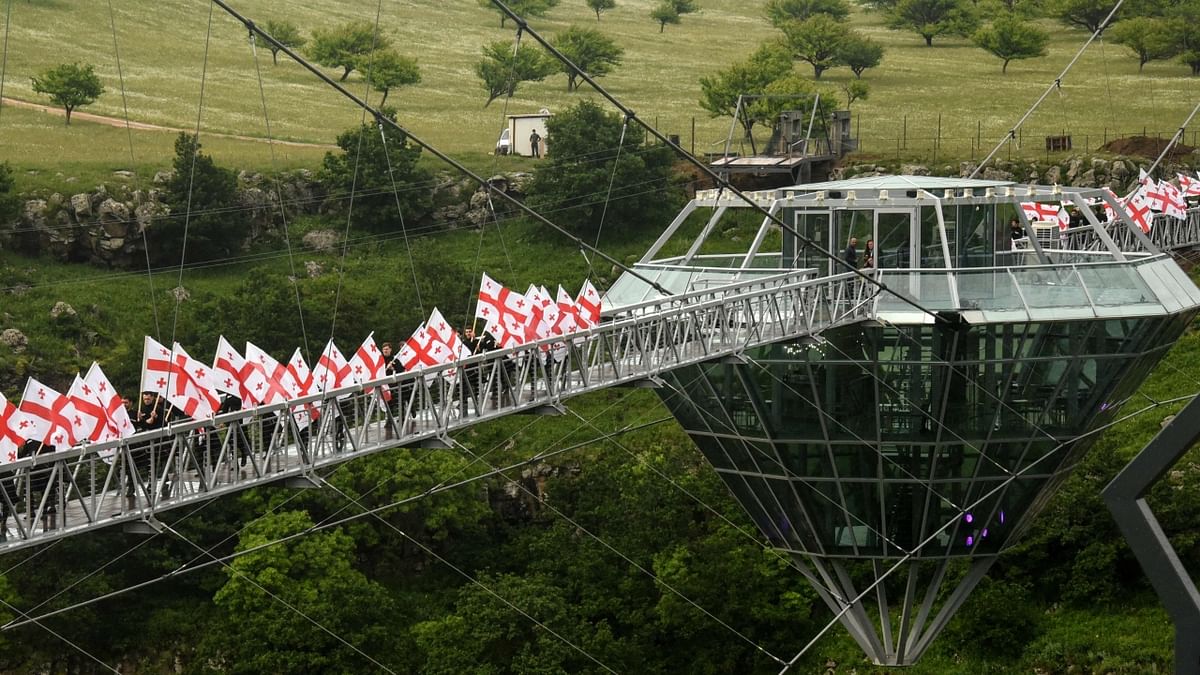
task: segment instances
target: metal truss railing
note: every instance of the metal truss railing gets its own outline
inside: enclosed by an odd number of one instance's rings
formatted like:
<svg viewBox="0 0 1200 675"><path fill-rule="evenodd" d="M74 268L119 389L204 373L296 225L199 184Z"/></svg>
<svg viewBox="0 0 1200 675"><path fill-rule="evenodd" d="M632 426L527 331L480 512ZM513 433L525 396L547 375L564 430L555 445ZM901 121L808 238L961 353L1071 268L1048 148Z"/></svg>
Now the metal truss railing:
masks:
<svg viewBox="0 0 1200 675"><path fill-rule="evenodd" d="M1192 208L1187 211L1187 218L1183 220L1161 214L1155 216L1151 230L1147 236L1152 243L1164 252L1200 245L1200 208ZM1062 248L1080 251L1103 251L1107 250L1104 242L1090 226L1066 229ZM1105 225L1105 230L1121 251L1142 251L1144 248L1140 241L1125 223L1113 221Z"/></svg>
<svg viewBox="0 0 1200 675"><path fill-rule="evenodd" d="M448 447L450 432L518 412L556 413L566 398L612 386L654 380L657 374L682 366L736 355L746 348L806 335L868 317L875 288L850 274L813 279L802 270L625 307L606 315L601 325L588 331L470 357L454 364L409 373L272 406L225 414L208 421L188 421L123 440L38 455L0 467L0 508L4 516L0 553L118 523L138 528L157 527L156 513L270 483L317 484L309 478L319 469L381 451L404 446Z"/></svg>

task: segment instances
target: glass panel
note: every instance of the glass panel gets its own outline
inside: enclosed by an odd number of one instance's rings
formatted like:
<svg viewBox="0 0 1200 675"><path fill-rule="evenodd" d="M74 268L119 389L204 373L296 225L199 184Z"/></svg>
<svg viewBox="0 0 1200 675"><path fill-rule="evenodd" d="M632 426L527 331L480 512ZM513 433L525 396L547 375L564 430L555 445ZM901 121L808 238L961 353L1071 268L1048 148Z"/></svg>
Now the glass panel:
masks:
<svg viewBox="0 0 1200 675"><path fill-rule="evenodd" d="M945 267L946 263L942 248L942 240L938 220L937 207L933 206L921 207L921 220L919 238L920 253L918 267L925 269L940 267Z"/></svg>
<svg viewBox="0 0 1200 675"><path fill-rule="evenodd" d="M853 264L857 267L867 267L866 259L868 255L867 246L872 237L873 225L873 210L843 210L837 212L838 234L836 241L838 254L847 261L850 257L849 245L853 239L855 246L854 259ZM838 267L835 272L843 272L844 268Z"/></svg>
<svg viewBox="0 0 1200 675"><path fill-rule="evenodd" d="M873 246L873 258L877 268L911 268L909 244L911 236L911 212L880 212L876 211L876 239Z"/></svg>
<svg viewBox="0 0 1200 675"><path fill-rule="evenodd" d="M1038 267L1012 270L1031 314L1031 318L1052 320L1056 319L1095 316L1090 303L1079 278L1071 267Z"/></svg>
<svg viewBox="0 0 1200 675"><path fill-rule="evenodd" d="M813 268L824 274L828 274L832 263L815 248L829 248L829 231L830 217L828 212L798 212L797 217L797 230L813 242L816 246L804 246L799 253L797 268Z"/></svg>
<svg viewBox="0 0 1200 675"><path fill-rule="evenodd" d="M958 267L985 267L993 264L995 218L995 205L975 205L973 206L959 206L956 227L958 245L956 253Z"/></svg>

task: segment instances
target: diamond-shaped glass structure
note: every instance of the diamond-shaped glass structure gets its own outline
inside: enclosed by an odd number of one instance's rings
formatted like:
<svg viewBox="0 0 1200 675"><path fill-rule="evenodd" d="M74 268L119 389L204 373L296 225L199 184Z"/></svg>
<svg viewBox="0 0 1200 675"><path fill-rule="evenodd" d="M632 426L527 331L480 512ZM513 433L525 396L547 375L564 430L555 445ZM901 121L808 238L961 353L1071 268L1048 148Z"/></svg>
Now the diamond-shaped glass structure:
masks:
<svg viewBox="0 0 1200 675"><path fill-rule="evenodd" d="M872 249L874 266L864 270L891 289L874 297L872 319L665 373L661 396L771 545L789 553L864 651L878 664L914 664L1000 553L1017 540L1082 455L1197 314L1200 291L1144 233L1127 234L1128 219L1102 223L1087 201L1096 191L926 178L890 178L797 187L755 196L803 235L843 254L850 236L882 243ZM757 250L773 226L767 220L746 254L704 256L702 239L714 228L707 223L685 257L642 260L640 270L677 291L809 266L817 276L840 271L786 230L777 253ZM1027 220L1019 201L1076 201L1085 224L1066 228ZM642 299L655 291L630 276L617 283L606 300L613 306ZM673 229L705 205L717 211L738 206L719 195L699 195ZM900 295L931 311L927 314L900 300Z"/></svg>

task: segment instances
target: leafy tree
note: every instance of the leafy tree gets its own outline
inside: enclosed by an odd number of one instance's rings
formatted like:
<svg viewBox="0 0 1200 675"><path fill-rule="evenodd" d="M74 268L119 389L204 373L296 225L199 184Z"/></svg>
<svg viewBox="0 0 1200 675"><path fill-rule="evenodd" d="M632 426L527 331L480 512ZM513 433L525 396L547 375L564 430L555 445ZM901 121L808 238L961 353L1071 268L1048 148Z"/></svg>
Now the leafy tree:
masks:
<svg viewBox="0 0 1200 675"><path fill-rule="evenodd" d="M806 20L787 23L782 28L785 35L785 42L795 58L805 61L812 65L815 79L819 79L824 71L839 64L844 45L850 38L851 30L827 14L817 14Z"/></svg>
<svg viewBox="0 0 1200 675"><path fill-rule="evenodd" d="M423 185L429 178L427 172L417 166L421 151L419 147L408 144L406 134L387 124L368 123L345 131L339 135L336 142L342 153L327 152L323 162L322 175L332 195L347 195L353 189L357 191L353 204L353 219L355 224L366 229L386 232L399 230L401 217L409 223L423 216L430 207L430 197ZM385 110L384 115L394 121L394 111Z"/></svg>
<svg viewBox="0 0 1200 675"><path fill-rule="evenodd" d="M359 70L363 72L365 81L375 90L383 94L379 103L380 107L385 104L391 88L413 85L422 81L416 60L401 55L390 49L381 49L361 58Z"/></svg>
<svg viewBox="0 0 1200 675"><path fill-rule="evenodd" d="M877 67L881 62L884 51L883 46L852 30L842 45L838 58L839 62L849 67L857 78L861 78L863 72L870 68Z"/></svg>
<svg viewBox="0 0 1200 675"><path fill-rule="evenodd" d="M186 253L186 262L207 261L228 255L239 248L246 238L244 223L237 210L230 210L236 203L237 180L234 171L216 165L211 156L201 152L201 145L196 136L181 132L174 143L173 175L165 185L165 203L170 209L170 217L156 219L147 231L152 257L158 264L178 264Z"/></svg>
<svg viewBox="0 0 1200 675"><path fill-rule="evenodd" d="M1193 1L1181 3L1170 12L1168 19L1168 41L1180 56L1180 61L1189 66L1193 76L1200 75L1200 2Z"/></svg>
<svg viewBox="0 0 1200 675"><path fill-rule="evenodd" d="M488 93L488 97L485 107L500 96L513 96L520 82L541 81L558 69L557 62L547 57L541 49L525 44L520 45L514 54L511 44L504 41L499 41L483 47L483 57L475 66L475 71Z"/></svg>
<svg viewBox="0 0 1200 675"><path fill-rule="evenodd" d="M779 28L788 23L795 20L802 21L818 14L826 14L840 21L844 20L849 16L850 6L846 0L768 0L765 9L765 14L772 25Z"/></svg>
<svg viewBox="0 0 1200 675"><path fill-rule="evenodd" d="M745 62L733 64L728 68L713 75L700 77L701 92L700 106L716 117L739 115L737 121L742 125L745 138L749 141L755 153L752 129L760 120L748 115L738 114L737 109L739 97L748 94L764 94L770 83L792 72L793 62L789 52L779 43L772 42L761 45Z"/></svg>
<svg viewBox="0 0 1200 675"><path fill-rule="evenodd" d="M82 65L75 64L61 64L42 73L40 77L32 77L32 87L34 92L48 95L54 103L64 108L66 116L66 125L70 124L72 113L76 107L93 103L105 91L100 79L94 72L92 64Z"/></svg>
<svg viewBox="0 0 1200 675"><path fill-rule="evenodd" d="M599 77L608 73L622 61L623 49L610 38L596 29L572 26L565 31L557 35L554 40L554 46L585 73L593 77ZM561 67L568 77L567 91L573 91L577 88L578 72L564 63Z"/></svg>
<svg viewBox="0 0 1200 675"><path fill-rule="evenodd" d="M1111 28L1108 33L1111 40L1130 49L1139 59L1139 73L1148 61L1168 58L1174 54L1176 50L1170 39L1171 31L1166 19L1147 17L1135 17L1122 21Z"/></svg>
<svg viewBox="0 0 1200 675"><path fill-rule="evenodd" d="M600 21L601 12L613 9L617 6L615 0L587 0L588 7L594 11L596 15L597 21Z"/></svg>
<svg viewBox="0 0 1200 675"><path fill-rule="evenodd" d="M843 91L847 98L847 109L849 109L856 100L866 100L869 96L869 87L867 83L859 79L855 79L848 82L843 85Z"/></svg>
<svg viewBox="0 0 1200 675"><path fill-rule="evenodd" d="M605 113L595 102L582 101L575 106L553 116L547 122L547 132L555 150L536 169L530 190L530 201L535 208L553 210L559 215L559 222L571 224L580 233L593 233L599 230L603 217L606 231L614 232L668 216L675 208L680 194L672 169L674 155L667 146L646 146L644 133L634 124L628 125L622 145L622 120L618 115ZM605 204L611 182L611 198Z"/></svg>
<svg viewBox="0 0 1200 675"><path fill-rule="evenodd" d="M309 50L310 57L319 64L331 68L343 68L343 73L339 81L345 81L356 68L365 63L362 59L373 51L390 48L390 40L385 36L377 32L375 26L368 21L352 22L325 30L320 29L314 30Z"/></svg>
<svg viewBox="0 0 1200 675"><path fill-rule="evenodd" d="M301 35L297 26L287 20L268 20L264 28L267 33L282 45L294 50L302 48L306 43L306 39ZM267 44L272 53L273 63L277 65L277 56L281 48L272 42Z"/></svg>
<svg viewBox="0 0 1200 675"><path fill-rule="evenodd" d="M1045 56L1049 37L1047 33L1011 14L1006 14L995 20L991 25L979 29L973 36L973 43L1002 60L1002 73L1006 73L1007 67L1010 61Z"/></svg>
<svg viewBox="0 0 1200 675"><path fill-rule="evenodd" d="M348 644L384 663L392 662L399 644L389 627L396 620L395 605L385 589L355 568L355 542L341 531L323 531L242 556L230 563L225 584L218 590L213 601L223 612L222 625L205 640L208 654L223 664L227 672L242 673L361 672L374 666ZM267 515L249 525L239 540L240 551L313 527L314 521L304 512L288 511ZM253 639L228 639L232 636L257 636ZM327 631L307 621L306 616L321 624Z"/></svg>
<svg viewBox="0 0 1200 675"><path fill-rule="evenodd" d="M651 18L660 24L660 33L664 32L666 24L678 25L683 15L700 11L694 0L662 0L650 13Z"/></svg>
<svg viewBox="0 0 1200 675"><path fill-rule="evenodd" d="M971 35L977 24L977 19L964 0L899 0L889 14L889 27L899 30L912 30L924 38L927 46L932 46L933 38L944 35Z"/></svg>
<svg viewBox="0 0 1200 675"><path fill-rule="evenodd" d="M542 17L559 4L560 0L508 0L505 4L516 14L526 20L536 17ZM504 28L509 17L490 0L479 0L480 6L497 11L500 15L500 27Z"/></svg>
<svg viewBox="0 0 1200 675"><path fill-rule="evenodd" d="M19 198L14 192L15 183L11 167L7 161L0 164L0 224L6 224L15 220L19 212L20 206Z"/></svg>
<svg viewBox="0 0 1200 675"><path fill-rule="evenodd" d="M834 92L823 88L796 73L791 73L768 84L764 91L767 97L755 101L747 107L746 115L754 118L759 124L774 125L782 112L790 110L800 110L809 111L813 109L814 99L819 96L814 129L823 129L837 105L837 98Z"/></svg>
<svg viewBox="0 0 1200 675"><path fill-rule="evenodd" d="M1095 32L1116 5L1116 0L1052 0L1047 8L1048 13L1067 25L1083 28L1090 32ZM1115 21L1120 18L1122 12L1118 11L1113 20Z"/></svg>

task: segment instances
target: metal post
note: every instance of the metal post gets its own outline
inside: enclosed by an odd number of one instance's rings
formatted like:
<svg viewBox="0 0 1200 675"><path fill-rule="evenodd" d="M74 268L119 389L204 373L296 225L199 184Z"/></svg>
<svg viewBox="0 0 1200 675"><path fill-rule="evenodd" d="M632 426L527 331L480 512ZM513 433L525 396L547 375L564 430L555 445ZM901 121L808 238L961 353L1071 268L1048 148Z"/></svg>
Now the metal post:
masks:
<svg viewBox="0 0 1200 675"><path fill-rule="evenodd" d="M691 154L695 156L696 123L695 116L692 116L691 121Z"/></svg>
<svg viewBox="0 0 1200 675"><path fill-rule="evenodd" d="M937 125L937 133L934 146L933 163L937 162L941 141L941 126L942 116L939 111Z"/></svg>
<svg viewBox="0 0 1200 675"><path fill-rule="evenodd" d="M1175 625L1175 672L1179 675L1200 675L1200 642L1195 639L1200 633L1200 595L1178 555L1146 501L1150 489L1200 440L1200 397L1196 397L1168 423L1118 475L1104 490L1102 495L1117 524Z"/></svg>
<svg viewBox="0 0 1200 675"><path fill-rule="evenodd" d="M903 148L907 151L907 115L904 115L903 118L902 135L903 143Z"/></svg>

